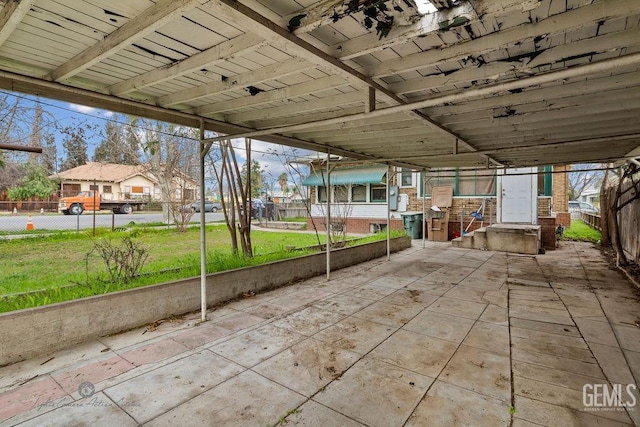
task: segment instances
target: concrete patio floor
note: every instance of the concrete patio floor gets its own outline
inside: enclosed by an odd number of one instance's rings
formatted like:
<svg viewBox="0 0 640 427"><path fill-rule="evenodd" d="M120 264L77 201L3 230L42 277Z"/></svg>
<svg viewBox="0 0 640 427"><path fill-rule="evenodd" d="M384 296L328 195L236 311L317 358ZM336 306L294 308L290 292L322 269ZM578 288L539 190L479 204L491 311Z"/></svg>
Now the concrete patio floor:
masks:
<svg viewBox="0 0 640 427"><path fill-rule="evenodd" d="M598 250L588 243L562 243L562 248L537 257L454 248L448 243L413 241L413 247L392 256L391 261L379 259L332 273L331 281L319 277L211 309L208 322L199 323L199 314L167 320L0 369L0 425L40 426L55 425L127 426L148 425L267 426L286 420L287 425L314 426L554 426L627 425L640 424L637 383L640 372L640 340L638 291L620 272L610 269ZM604 393L620 383L623 394L604 403Z"/></svg>

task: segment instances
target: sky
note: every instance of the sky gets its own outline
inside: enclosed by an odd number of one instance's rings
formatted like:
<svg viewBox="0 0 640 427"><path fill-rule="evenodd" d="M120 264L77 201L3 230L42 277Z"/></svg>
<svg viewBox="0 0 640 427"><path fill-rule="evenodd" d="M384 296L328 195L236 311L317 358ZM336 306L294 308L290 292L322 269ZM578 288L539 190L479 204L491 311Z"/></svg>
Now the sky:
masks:
<svg viewBox="0 0 640 427"><path fill-rule="evenodd" d="M70 126L77 126L81 124L88 124L95 125L95 131L87 133L88 156L91 161L95 149L100 143L102 139L101 131L103 131L107 121L117 119L118 115L110 111L64 102L7 91L0 91L0 96L9 95L10 101L19 98L24 105L34 107L36 101L40 103L45 111L49 113L61 127ZM274 152L280 153L291 152L291 148L253 139L252 144L252 160L258 161L265 172L265 178L272 189L279 190L278 178L282 172L288 172L282 162L285 156L275 156ZM54 132L58 151L58 157L65 157L62 145L65 136L58 131ZM304 156L311 152L303 150L295 150L295 155ZM244 148L243 141L239 140L235 145ZM239 156L245 159L244 150L238 152ZM25 129L29 129L31 124L24 124ZM50 116L44 119L52 120Z"/></svg>

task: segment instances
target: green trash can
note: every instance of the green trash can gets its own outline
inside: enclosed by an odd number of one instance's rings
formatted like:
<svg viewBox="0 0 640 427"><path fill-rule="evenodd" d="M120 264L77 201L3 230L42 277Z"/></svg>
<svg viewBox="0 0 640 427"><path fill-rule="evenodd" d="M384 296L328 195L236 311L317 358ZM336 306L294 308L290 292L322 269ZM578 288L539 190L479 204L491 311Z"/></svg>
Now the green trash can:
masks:
<svg viewBox="0 0 640 427"><path fill-rule="evenodd" d="M423 214L420 212L410 212L402 214L403 222L405 232L413 239L422 239L423 225L422 226L423 219Z"/></svg>

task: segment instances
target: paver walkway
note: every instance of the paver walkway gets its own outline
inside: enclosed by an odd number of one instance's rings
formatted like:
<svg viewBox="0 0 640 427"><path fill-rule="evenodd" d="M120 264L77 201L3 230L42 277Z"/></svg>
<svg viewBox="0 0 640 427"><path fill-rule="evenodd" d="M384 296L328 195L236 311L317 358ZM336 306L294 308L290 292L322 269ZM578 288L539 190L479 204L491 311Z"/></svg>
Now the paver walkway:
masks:
<svg viewBox="0 0 640 427"><path fill-rule="evenodd" d="M332 281L319 277L212 309L209 322L199 324L196 314L103 338L51 355L0 368L0 424L27 426L68 425L115 426L164 425L264 426L286 421L289 426L510 426L629 425L640 423L639 397L635 386L640 372L640 312L636 289L617 271L609 269L597 249L588 244L564 243L561 249L537 257L454 248L444 243L414 241L414 247L392 256L392 261L377 260L332 273Z"/></svg>

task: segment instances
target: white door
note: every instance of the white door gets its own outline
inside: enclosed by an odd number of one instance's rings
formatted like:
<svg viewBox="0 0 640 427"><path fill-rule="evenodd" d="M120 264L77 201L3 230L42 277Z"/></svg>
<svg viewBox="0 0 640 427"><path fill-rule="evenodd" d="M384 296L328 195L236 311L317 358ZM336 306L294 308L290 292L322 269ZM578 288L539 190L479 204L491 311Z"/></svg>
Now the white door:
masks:
<svg viewBox="0 0 640 427"><path fill-rule="evenodd" d="M537 224L537 168L514 168L512 169L506 169L501 177L501 219L503 223L516 223Z"/></svg>

